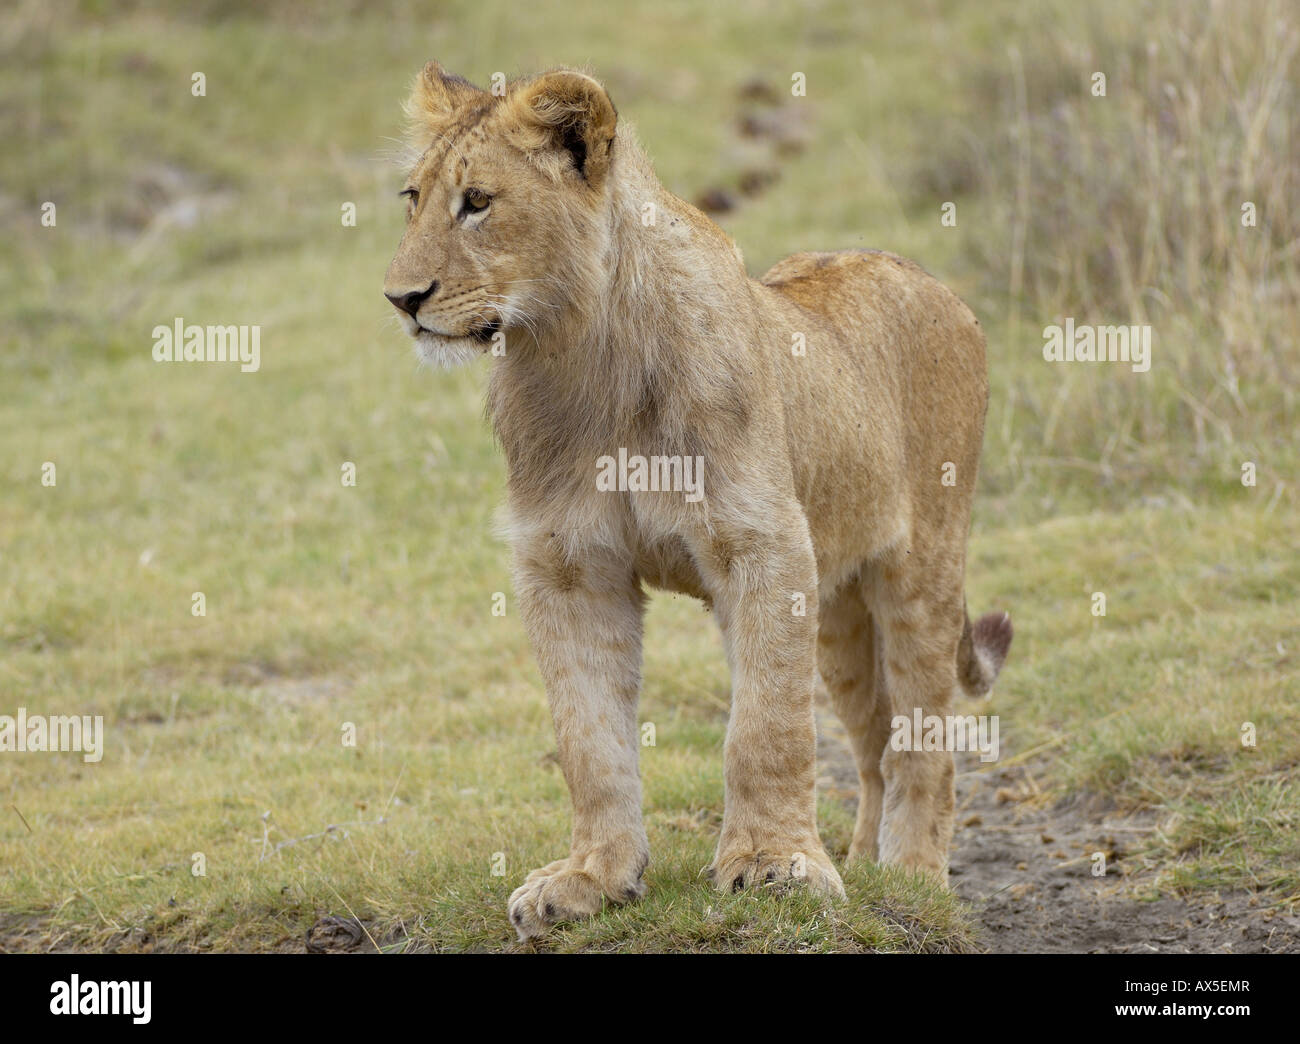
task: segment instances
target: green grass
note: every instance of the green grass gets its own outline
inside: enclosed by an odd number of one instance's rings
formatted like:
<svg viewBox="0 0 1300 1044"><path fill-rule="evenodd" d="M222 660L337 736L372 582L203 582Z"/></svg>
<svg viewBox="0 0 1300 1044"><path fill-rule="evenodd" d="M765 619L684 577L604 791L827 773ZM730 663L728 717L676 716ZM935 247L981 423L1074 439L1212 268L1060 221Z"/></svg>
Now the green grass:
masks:
<svg viewBox="0 0 1300 1044"><path fill-rule="evenodd" d="M591 65L640 134L668 187L687 197L737 176L736 89L756 76L782 92L796 69L808 74L811 146L784 162L779 182L724 220L757 273L794 250L870 244L912 255L971 299L989 331L993 400L970 564L971 609L1010 608L1017 642L994 701L1007 756L1041 749L1050 793L1097 792L1163 817L1144 855L1159 889L1256 888L1268 903L1300 895L1300 857L1294 839L1298 602L1292 461L1279 446L1294 424L1288 385L1242 386L1258 431L1272 431L1254 489L1236 480L1251 445L1221 439L1196 454L1196 412L1167 373L1124 392L1162 422L1130 429L1093 406L1136 375L1061 372L1041 363L1035 334L1012 338L1009 301L976 238L1006 191L971 175L935 134L957 116L990 142L1004 128L970 85L1005 81L1002 39L1038 39L1013 4L930 3L696 6L659 0L630 15L615 4L557 18L540 7L458 2L423 11L339 4L320 14L260 18L260 5L211 2L187 16L69 3L25 6L0 18L2 264L11 282L0 304L0 712L103 714L108 751L97 766L70 755L0 755L0 932L26 930L40 947L292 948L321 914L358 915L383 949L496 949L514 945L503 902L529 869L564 853L569 817L539 677L514 610L504 546L491 534L504 471L481 415L484 371L420 372L379 291L402 221L393 153L407 81L429 56L478 81L563 63ZM642 751L652 859L647 900L556 933L555 949L738 950L969 949L974 925L961 904L921 882L871 867L848 872L849 903L826 906L803 894L719 896L700 878L720 822L728 682L719 640L699 605L656 595L649 614L642 720L656 724L656 746ZM150 330L174 319L262 325L262 370L153 363ZM928 155L943 163L959 203L959 229L939 226L943 185L927 198L911 176ZM820 821L829 849L842 858L852 830L851 811L825 800ZM43 201L58 203L57 227L39 226ZM1213 354L1193 327L1182 352ZM342 202L357 203L358 227L340 226ZM1090 593L1107 593L1107 617L1091 617ZM1258 747L1241 748L1241 722L1257 725ZM192 71L207 74L207 97L190 96ZM44 461L57 465L57 486L41 486ZM506 593L506 616L491 615L493 593ZM339 481L347 461L357 464L355 488ZM207 616L190 615L196 591L206 595Z"/></svg>
<svg viewBox="0 0 1300 1044"><path fill-rule="evenodd" d="M976 602L1016 606L1016 657L988 708L1000 717L1002 741L1013 757L1039 751L1051 797L1082 792L1103 795L1124 810L1159 812L1160 826L1142 853L1142 865L1158 874L1157 887L1267 888L1286 901L1300 899L1300 850L1295 846L1295 787L1288 783L1300 762L1300 735L1294 727L1297 693L1297 636L1300 632L1300 561L1294 553L1291 517L1250 502L1254 492L1212 511L1141 508L1126 512L1073 517L1004 532L1000 540L976 539L971 550ZM1106 617L1092 616L1092 594L1106 594ZM1254 725L1254 746L1242 744L1245 723ZM1026 547L1034 548L1031 561L1021 560Z"/></svg>

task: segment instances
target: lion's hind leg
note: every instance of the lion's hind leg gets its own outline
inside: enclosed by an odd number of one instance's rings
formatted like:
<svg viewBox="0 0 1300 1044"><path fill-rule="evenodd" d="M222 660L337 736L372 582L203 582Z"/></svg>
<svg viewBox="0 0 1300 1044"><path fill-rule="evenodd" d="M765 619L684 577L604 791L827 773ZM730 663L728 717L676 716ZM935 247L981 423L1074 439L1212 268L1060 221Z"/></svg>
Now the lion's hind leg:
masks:
<svg viewBox="0 0 1300 1044"><path fill-rule="evenodd" d="M860 790L855 828L848 855L849 861L877 858L877 842L884 792L881 760L889 734L890 712L876 658L877 641L874 619L861 598L857 583L840 590L821 610L818 637L818 666L837 714L848 733L858 771Z"/></svg>
<svg viewBox="0 0 1300 1044"><path fill-rule="evenodd" d="M964 626L963 562L939 554L923 555L920 549L943 544L934 538L915 541L913 549L896 548L873 572L870 605L879 624L881 674L889 699L888 721L947 723L957 685L957 652ZM929 745L928 723L920 735L904 729L899 743L887 742L880 762L885 784L879 843L881 863L928 871L945 884L955 805L953 752L946 739L937 749Z"/></svg>

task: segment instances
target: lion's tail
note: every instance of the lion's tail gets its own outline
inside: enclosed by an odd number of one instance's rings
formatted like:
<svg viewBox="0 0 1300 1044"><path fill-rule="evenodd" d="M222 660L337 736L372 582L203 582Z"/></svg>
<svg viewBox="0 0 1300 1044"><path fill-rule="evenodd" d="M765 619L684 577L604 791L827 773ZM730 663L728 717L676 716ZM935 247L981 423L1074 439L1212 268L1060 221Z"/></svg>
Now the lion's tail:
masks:
<svg viewBox="0 0 1300 1044"><path fill-rule="evenodd" d="M967 696L980 697L988 695L1006 659L1013 636L1013 630L1009 614L995 612L984 615L972 625L967 611L963 630L958 649L958 675L960 683Z"/></svg>

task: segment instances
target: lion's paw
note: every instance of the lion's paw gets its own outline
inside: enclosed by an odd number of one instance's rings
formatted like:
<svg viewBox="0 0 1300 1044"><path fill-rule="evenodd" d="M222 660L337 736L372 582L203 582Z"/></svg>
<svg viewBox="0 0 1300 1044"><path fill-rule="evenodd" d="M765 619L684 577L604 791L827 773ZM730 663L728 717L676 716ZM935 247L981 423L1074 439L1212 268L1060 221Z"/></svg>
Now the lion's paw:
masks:
<svg viewBox="0 0 1300 1044"><path fill-rule="evenodd" d="M612 880L604 884L594 875L583 869L583 861L570 858L559 860L529 873L523 884L513 892L508 902L509 917L521 941L544 934L549 926L562 922L584 919L599 913L605 901L615 904L628 902L643 896L645 889L639 870L630 883L615 884Z"/></svg>
<svg viewBox="0 0 1300 1044"><path fill-rule="evenodd" d="M776 845L758 850L726 849L718 853L709 869L710 876L717 888L725 892L738 891L744 888L806 886L815 892L835 898L844 898L846 893L839 874L822 847L808 846L808 850L797 850L789 846Z"/></svg>

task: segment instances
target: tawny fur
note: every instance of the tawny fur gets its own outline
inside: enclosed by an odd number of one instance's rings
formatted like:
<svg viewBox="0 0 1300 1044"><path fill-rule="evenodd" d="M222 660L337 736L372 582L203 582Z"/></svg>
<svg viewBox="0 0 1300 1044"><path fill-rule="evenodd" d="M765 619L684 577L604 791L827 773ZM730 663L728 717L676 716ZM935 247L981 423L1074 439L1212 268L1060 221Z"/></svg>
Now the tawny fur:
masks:
<svg viewBox="0 0 1300 1044"><path fill-rule="evenodd" d="M685 592L710 603L721 628L734 684L725 748L725 813L711 874L723 890L797 878L829 895L844 895L840 877L821 844L815 817L814 672L819 668L851 738L863 789L850 855L927 870L945 880L953 814L952 754L888 750L890 719L896 713L946 714L959 683L971 696L988 692L1011 642L1010 619L995 613L971 627L964 606L965 551L987 399L984 341L977 320L958 298L911 261L878 251L796 254L753 281L731 240L703 214L666 191L598 81L561 69L513 84L498 98L429 63L406 106L419 159L410 175L408 227L385 279L389 298L420 302L403 320L426 358L450 363L494 351L487 409L507 460L509 532L518 605L546 684L561 764L573 799L570 855L533 872L509 900L510 917L522 937L641 895L649 853L641 812L637 721L645 586ZM702 457L704 498L693 504L680 492L598 492L596 461L623 448L629 455ZM466 209L469 188L492 200L481 212Z"/></svg>

